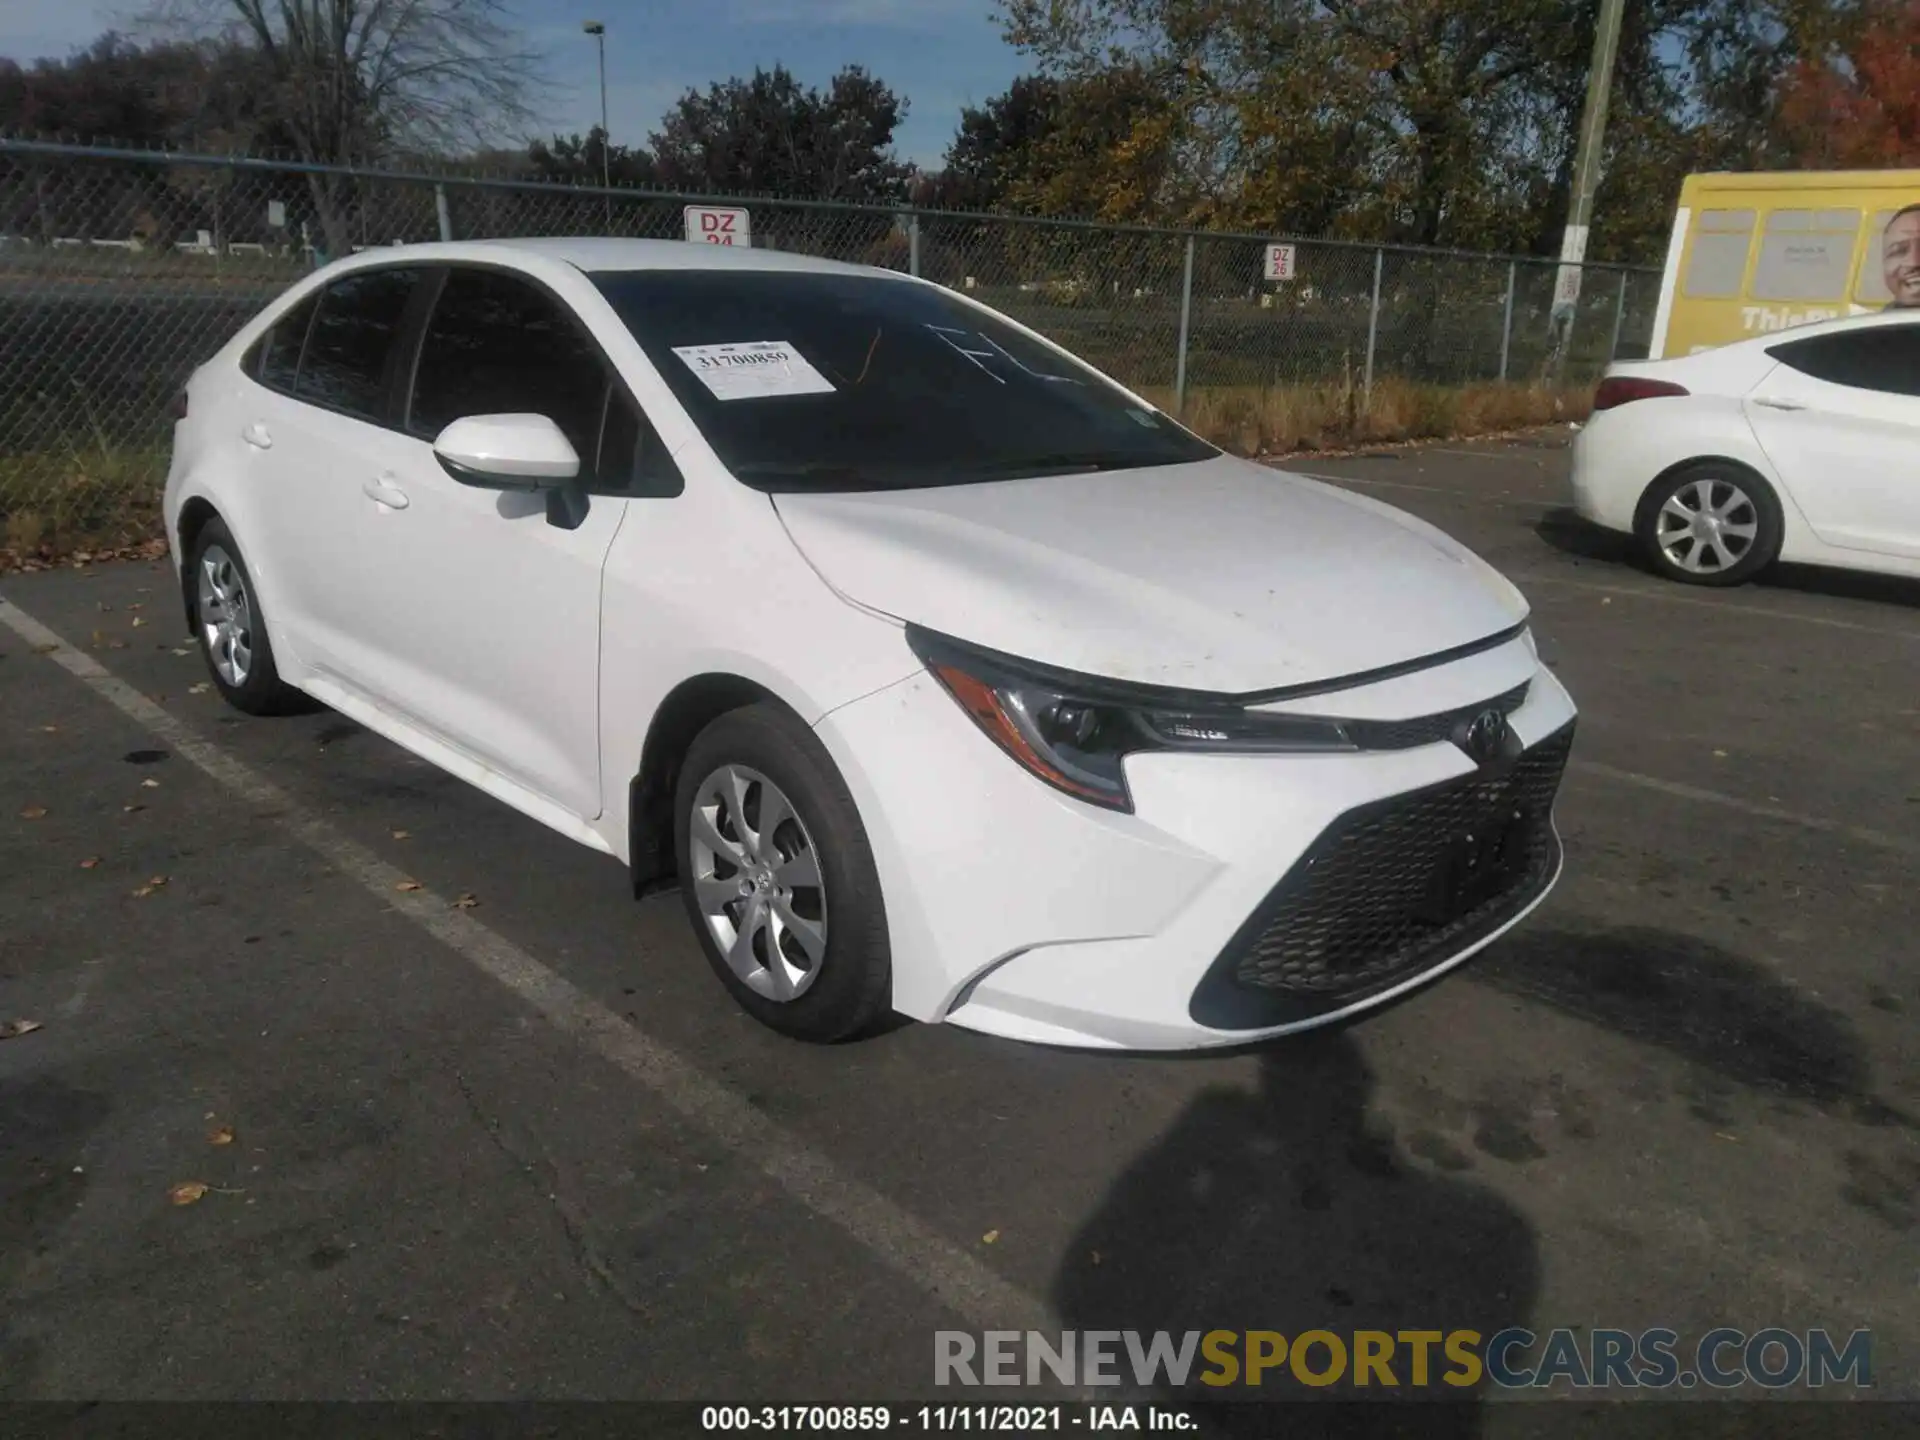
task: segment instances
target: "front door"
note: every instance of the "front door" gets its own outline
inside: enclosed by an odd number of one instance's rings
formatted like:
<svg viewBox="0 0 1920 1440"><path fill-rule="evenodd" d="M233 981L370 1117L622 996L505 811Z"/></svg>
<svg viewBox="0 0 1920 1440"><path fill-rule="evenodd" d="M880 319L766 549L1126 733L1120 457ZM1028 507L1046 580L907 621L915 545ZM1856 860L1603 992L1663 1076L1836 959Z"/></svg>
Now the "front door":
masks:
<svg viewBox="0 0 1920 1440"><path fill-rule="evenodd" d="M602 567L629 502L617 494L595 493L577 529L549 522L543 495L478 489L452 479L435 457L431 441L452 420L473 414L541 413L554 420L580 454L584 488L604 490L595 479L614 381L596 346L560 303L533 283L508 271L451 268L425 327L399 426L378 435L359 460L364 488L355 583L364 585L376 650L364 684L422 728L584 820L602 811L599 768L598 681Z"/></svg>

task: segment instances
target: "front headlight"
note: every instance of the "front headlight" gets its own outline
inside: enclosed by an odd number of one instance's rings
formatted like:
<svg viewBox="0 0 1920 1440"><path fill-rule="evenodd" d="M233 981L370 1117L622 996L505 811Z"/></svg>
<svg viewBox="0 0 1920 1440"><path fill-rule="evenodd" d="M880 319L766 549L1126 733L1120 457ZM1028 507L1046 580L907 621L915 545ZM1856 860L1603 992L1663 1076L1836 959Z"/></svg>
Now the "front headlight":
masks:
<svg viewBox="0 0 1920 1440"><path fill-rule="evenodd" d="M1329 718L1250 712L1222 699L1073 675L985 651L909 624L906 639L933 674L986 735L1031 774L1071 796L1120 811L1133 810L1121 762L1125 755L1147 749L1240 753L1353 751L1357 747L1341 721Z"/></svg>

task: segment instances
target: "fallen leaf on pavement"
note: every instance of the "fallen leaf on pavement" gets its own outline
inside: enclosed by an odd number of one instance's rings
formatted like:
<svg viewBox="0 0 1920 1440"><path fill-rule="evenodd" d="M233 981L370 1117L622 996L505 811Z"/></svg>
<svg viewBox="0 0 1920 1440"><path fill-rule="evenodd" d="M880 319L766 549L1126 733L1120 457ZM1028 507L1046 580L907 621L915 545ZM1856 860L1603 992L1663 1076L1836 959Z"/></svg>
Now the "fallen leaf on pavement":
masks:
<svg viewBox="0 0 1920 1440"><path fill-rule="evenodd" d="M57 725L49 724L41 727L43 733L58 733L59 728Z"/></svg>
<svg viewBox="0 0 1920 1440"><path fill-rule="evenodd" d="M454 908L470 909L476 907L478 903L477 897L470 893L463 893L454 903Z"/></svg>
<svg viewBox="0 0 1920 1440"><path fill-rule="evenodd" d="M403 880L395 886L395 890L406 892L419 891L422 887L419 881L408 880Z"/></svg>
<svg viewBox="0 0 1920 1440"><path fill-rule="evenodd" d="M38 805L33 805L24 808L20 813L22 819L35 820L45 817L48 812L46 807Z"/></svg>
<svg viewBox="0 0 1920 1440"><path fill-rule="evenodd" d="M198 1202L207 1192L210 1187L203 1182L195 1181L177 1183L167 1192L171 1203L177 1206L189 1205Z"/></svg>
<svg viewBox="0 0 1920 1440"><path fill-rule="evenodd" d="M991 1245L998 1240L1000 1233L996 1228L987 1232L982 1237L983 1243Z"/></svg>
<svg viewBox="0 0 1920 1440"><path fill-rule="evenodd" d="M17 1019L0 1023L0 1041L20 1037L42 1028L42 1023L31 1019Z"/></svg>
<svg viewBox="0 0 1920 1440"><path fill-rule="evenodd" d="M1725 758L1728 756L1728 752L1722 749L1715 749L1712 754L1717 758Z"/></svg>
<svg viewBox="0 0 1920 1440"><path fill-rule="evenodd" d="M224 1146L233 1143L234 1137L234 1131L232 1125L221 1125L209 1131L207 1138L208 1144L216 1146Z"/></svg>
<svg viewBox="0 0 1920 1440"><path fill-rule="evenodd" d="M210 689L210 682L200 682L188 687L188 694L200 694L205 692Z"/></svg>
<svg viewBox="0 0 1920 1440"><path fill-rule="evenodd" d="M1095 1250L1090 1253L1090 1260L1092 1265L1097 1266L1101 1263L1101 1253Z"/></svg>
<svg viewBox="0 0 1920 1440"><path fill-rule="evenodd" d="M169 653L175 656L185 656L193 654L192 648L181 647L175 647L170 649Z"/></svg>
<svg viewBox="0 0 1920 1440"><path fill-rule="evenodd" d="M90 870L100 865L101 861L101 857L94 856L83 859L80 863L80 868Z"/></svg>
<svg viewBox="0 0 1920 1440"><path fill-rule="evenodd" d="M144 885L131 892L132 898L145 898L155 893L155 887L148 885Z"/></svg>
<svg viewBox="0 0 1920 1440"><path fill-rule="evenodd" d="M123 805L123 813L133 813L141 811L145 808L142 804L135 803Z"/></svg>
<svg viewBox="0 0 1920 1440"><path fill-rule="evenodd" d="M156 875L151 877L147 883L150 886L157 889L165 886L168 883L167 876Z"/></svg>
<svg viewBox="0 0 1920 1440"><path fill-rule="evenodd" d="M131 627L139 627L145 624L144 617L135 617L131 622Z"/></svg>
<svg viewBox="0 0 1920 1440"><path fill-rule="evenodd" d="M404 829L397 829L392 832L392 838L396 840L405 840L410 838L410 832Z"/></svg>
<svg viewBox="0 0 1920 1440"><path fill-rule="evenodd" d="M58 643L47 643L33 646L33 652L37 654L47 654L58 650L60 647Z"/></svg>
<svg viewBox="0 0 1920 1440"><path fill-rule="evenodd" d="M143 788L160 788L160 783L157 779L147 778L142 780L141 784Z"/></svg>

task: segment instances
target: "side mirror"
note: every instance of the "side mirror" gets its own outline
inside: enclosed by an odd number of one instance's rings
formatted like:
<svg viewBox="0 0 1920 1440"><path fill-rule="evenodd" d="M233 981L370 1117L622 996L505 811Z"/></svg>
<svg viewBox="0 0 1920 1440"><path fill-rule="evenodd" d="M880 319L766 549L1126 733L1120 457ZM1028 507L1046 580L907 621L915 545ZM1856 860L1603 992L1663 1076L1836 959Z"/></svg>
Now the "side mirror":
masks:
<svg viewBox="0 0 1920 1440"><path fill-rule="evenodd" d="M533 413L509 413L471 416L452 421L438 436L432 448L445 472L460 483L484 489L534 492L571 486L579 475L580 459L566 436L548 416Z"/></svg>

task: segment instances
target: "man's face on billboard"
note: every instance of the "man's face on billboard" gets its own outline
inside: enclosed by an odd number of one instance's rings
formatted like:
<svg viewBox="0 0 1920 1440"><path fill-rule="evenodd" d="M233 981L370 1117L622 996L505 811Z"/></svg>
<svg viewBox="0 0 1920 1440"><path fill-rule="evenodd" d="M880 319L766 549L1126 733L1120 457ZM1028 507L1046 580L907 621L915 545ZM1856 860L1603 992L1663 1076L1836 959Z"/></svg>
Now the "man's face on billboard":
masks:
<svg viewBox="0 0 1920 1440"><path fill-rule="evenodd" d="M1920 211L1900 215L1891 222L1884 233L1882 245L1883 279L1894 307L1920 307Z"/></svg>

